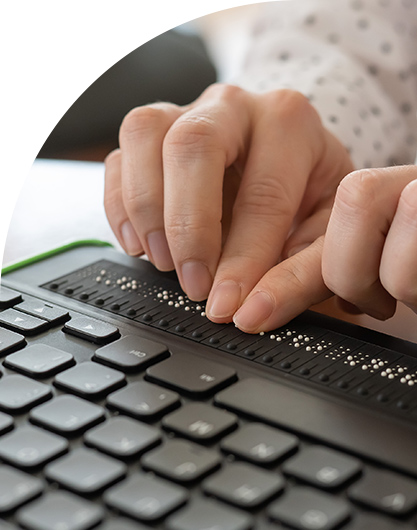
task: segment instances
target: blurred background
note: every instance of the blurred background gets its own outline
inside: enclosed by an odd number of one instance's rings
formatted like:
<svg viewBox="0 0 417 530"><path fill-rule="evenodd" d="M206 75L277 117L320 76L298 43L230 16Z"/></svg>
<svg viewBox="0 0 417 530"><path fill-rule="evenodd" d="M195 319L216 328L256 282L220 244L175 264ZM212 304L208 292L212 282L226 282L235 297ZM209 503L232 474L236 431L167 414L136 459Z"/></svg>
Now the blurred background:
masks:
<svg viewBox="0 0 417 530"><path fill-rule="evenodd" d="M89 87L71 106L52 131L38 155L42 158L103 161L107 153L118 146L118 130L124 116L134 107L158 101L167 101L180 105L188 104L197 98L206 87L217 81L229 82L240 69L250 37L250 28L253 16L259 8L259 3L222 11L190 22L155 38L127 55L108 70Z"/></svg>

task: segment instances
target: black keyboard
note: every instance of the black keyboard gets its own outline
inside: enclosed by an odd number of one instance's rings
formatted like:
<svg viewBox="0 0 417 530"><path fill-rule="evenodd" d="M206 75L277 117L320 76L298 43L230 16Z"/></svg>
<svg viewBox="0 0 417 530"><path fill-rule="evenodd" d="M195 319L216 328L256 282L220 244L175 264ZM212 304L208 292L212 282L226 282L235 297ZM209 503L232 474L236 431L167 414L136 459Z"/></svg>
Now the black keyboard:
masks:
<svg viewBox="0 0 417 530"><path fill-rule="evenodd" d="M246 335L232 325L214 325L205 316L204 305L189 301L173 275L159 273L148 263L105 249L88 247L74 250L4 275L0 296L0 352L2 359L0 386L0 530L22 528L32 530L127 530L131 529L202 530L269 530L278 529L315 530L409 530L417 528L417 345L307 312L282 328L264 334Z"/></svg>

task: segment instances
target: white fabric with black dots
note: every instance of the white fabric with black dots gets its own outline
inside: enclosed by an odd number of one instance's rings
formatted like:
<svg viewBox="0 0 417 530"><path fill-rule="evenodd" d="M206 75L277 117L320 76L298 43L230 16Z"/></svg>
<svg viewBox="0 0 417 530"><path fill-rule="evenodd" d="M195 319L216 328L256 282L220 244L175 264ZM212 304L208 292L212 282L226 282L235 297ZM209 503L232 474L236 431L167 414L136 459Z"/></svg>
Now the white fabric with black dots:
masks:
<svg viewBox="0 0 417 530"><path fill-rule="evenodd" d="M243 71L234 82L244 88L257 92L263 92L281 88L290 88L304 93L318 111L325 126L342 141L350 153L356 168L371 167L414 163L417 147L417 0L294 0L267 3L255 26L249 52Z"/></svg>

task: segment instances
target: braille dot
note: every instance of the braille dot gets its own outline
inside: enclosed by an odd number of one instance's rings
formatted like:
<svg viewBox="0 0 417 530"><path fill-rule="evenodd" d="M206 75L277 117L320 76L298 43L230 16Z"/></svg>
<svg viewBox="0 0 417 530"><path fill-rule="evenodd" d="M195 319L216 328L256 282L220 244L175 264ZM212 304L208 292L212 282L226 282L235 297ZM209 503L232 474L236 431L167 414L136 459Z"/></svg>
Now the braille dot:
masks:
<svg viewBox="0 0 417 530"><path fill-rule="evenodd" d="M332 115L330 116L328 117L330 118L328 118L331 123L336 123L338 122L338 118L336 116Z"/></svg>
<svg viewBox="0 0 417 530"><path fill-rule="evenodd" d="M339 104L343 106L347 104L347 98L343 96L340 96L337 100Z"/></svg>
<svg viewBox="0 0 417 530"><path fill-rule="evenodd" d="M356 136L360 136L362 132L361 128L357 126L356 125L353 129L353 131Z"/></svg>
<svg viewBox="0 0 417 530"><path fill-rule="evenodd" d="M333 44L335 44L339 42L339 35L338 35L334 33L328 35L328 41Z"/></svg>
<svg viewBox="0 0 417 530"><path fill-rule="evenodd" d="M359 19L357 24L360 29L367 29L369 27L369 23L367 19Z"/></svg>
<svg viewBox="0 0 417 530"><path fill-rule="evenodd" d="M380 115L381 113L381 109L379 107L375 106L371 106L370 109L371 113L376 116Z"/></svg>

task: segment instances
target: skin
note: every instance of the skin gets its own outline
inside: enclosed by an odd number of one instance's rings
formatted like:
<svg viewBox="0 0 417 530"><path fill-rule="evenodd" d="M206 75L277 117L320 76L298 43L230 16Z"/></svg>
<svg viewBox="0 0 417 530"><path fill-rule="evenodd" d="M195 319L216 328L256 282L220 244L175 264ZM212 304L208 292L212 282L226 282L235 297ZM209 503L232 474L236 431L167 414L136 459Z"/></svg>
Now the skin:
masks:
<svg viewBox="0 0 417 530"><path fill-rule="evenodd" d="M228 85L212 85L193 104L183 107L162 103L135 108L125 117L120 130L120 148L106 158L105 207L110 224L126 253L136 256L145 252L159 270L176 269L182 287L191 300L207 300L206 315L215 322L235 322L242 330L253 333L268 330L284 324L309 306L332 295L332 291L362 310L368 307L358 296L344 291L335 267L340 267L339 255L345 222L334 213L344 210L337 205L343 200L344 181L336 194L340 181L354 169L345 148L323 126L317 113L305 97L295 91L281 90L259 95ZM329 237L323 238L336 195L336 203L329 228ZM355 180L350 174L346 181Z"/></svg>

